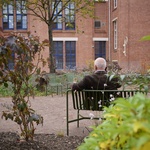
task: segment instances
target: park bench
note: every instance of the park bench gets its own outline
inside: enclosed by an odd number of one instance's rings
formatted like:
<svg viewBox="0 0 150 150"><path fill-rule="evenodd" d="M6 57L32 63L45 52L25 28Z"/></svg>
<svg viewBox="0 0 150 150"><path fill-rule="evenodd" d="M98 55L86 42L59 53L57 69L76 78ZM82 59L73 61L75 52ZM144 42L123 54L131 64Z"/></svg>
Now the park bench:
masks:
<svg viewBox="0 0 150 150"><path fill-rule="evenodd" d="M72 91L70 88L66 93L66 112L67 130L67 135L69 135L69 123L76 122L77 122L77 127L79 127L79 121L85 119L90 119L92 118L88 116L84 116L80 114L80 111L83 110L99 111L103 111L104 106L108 107L114 99L121 97L124 98L128 98L134 95L140 91L134 90L90 90L76 91ZM74 119L69 119L69 101L72 101L73 107L73 109L77 110L77 117ZM96 118L96 117L92 119L99 119L98 117Z"/></svg>

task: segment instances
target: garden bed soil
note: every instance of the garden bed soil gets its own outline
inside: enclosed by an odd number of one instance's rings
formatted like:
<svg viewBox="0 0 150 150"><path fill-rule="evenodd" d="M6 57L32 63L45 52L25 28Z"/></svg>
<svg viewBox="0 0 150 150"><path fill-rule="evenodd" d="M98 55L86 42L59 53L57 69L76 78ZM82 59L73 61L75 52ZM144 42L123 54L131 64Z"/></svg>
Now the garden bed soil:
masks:
<svg viewBox="0 0 150 150"><path fill-rule="evenodd" d="M29 140L28 142L22 140L22 141L19 140L19 136L15 133L9 132L1 132L0 135L0 150L74 150L82 143L83 139L83 137L75 136L61 136L53 134L36 134L33 141Z"/></svg>

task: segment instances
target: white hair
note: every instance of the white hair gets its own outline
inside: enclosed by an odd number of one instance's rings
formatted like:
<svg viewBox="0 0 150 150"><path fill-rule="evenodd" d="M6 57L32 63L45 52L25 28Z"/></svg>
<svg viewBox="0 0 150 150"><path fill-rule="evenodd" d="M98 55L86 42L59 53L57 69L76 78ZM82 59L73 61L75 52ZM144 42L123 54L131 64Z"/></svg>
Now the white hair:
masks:
<svg viewBox="0 0 150 150"><path fill-rule="evenodd" d="M106 66L106 60L103 58L100 57L98 58L94 61L94 66L98 67L97 68L97 70L105 70Z"/></svg>

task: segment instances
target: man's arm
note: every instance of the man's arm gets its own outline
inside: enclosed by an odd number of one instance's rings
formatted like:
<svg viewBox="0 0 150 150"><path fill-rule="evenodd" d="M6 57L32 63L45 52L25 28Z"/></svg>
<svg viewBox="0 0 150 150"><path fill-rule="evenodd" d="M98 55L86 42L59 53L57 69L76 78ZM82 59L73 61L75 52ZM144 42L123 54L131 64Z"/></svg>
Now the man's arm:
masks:
<svg viewBox="0 0 150 150"><path fill-rule="evenodd" d="M86 75L81 81L77 83L73 83L72 87L71 88L74 92L75 90L80 91L87 88L87 81L86 77L87 79Z"/></svg>

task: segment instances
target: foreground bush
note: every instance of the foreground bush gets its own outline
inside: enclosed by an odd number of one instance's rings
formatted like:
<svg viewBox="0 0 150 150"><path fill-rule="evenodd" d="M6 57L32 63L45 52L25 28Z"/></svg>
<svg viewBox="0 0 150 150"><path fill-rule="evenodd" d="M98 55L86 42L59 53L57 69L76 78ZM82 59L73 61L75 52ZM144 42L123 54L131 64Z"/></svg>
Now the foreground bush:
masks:
<svg viewBox="0 0 150 150"><path fill-rule="evenodd" d="M117 99L109 108L105 108L104 111L104 118L107 118L99 126L95 127L93 127L93 131L89 134L89 136L84 139L84 143L81 144L78 149L81 150L121 150L119 149L126 150L145 150L149 149L150 145L150 98L149 98L142 94L139 93L134 96L126 100L122 98Z"/></svg>
<svg viewBox="0 0 150 150"><path fill-rule="evenodd" d="M6 119L7 120L9 119L13 121L19 125L21 132L20 134L26 141L33 138L36 129L36 125L41 124L39 123L43 124L43 116L39 115L32 109L30 101L30 97L35 95L34 94L34 89L33 85L30 84L30 79L32 78L33 74L40 74L41 70L38 64L40 63L44 65L45 63L44 59L42 58L41 51L45 49L44 48L45 42L40 43L39 38L31 35L29 34L28 36L24 37L23 35L13 33L9 38L1 37L0 35L0 85L4 86L6 89L7 87L10 92L8 93L12 98L12 107L6 107L8 110L2 112L2 118ZM39 63L35 64L34 65L35 59L37 59ZM11 63L12 67L9 66L10 62L14 62L15 63ZM4 89L3 92L5 91ZM6 94L7 95L7 91Z"/></svg>

